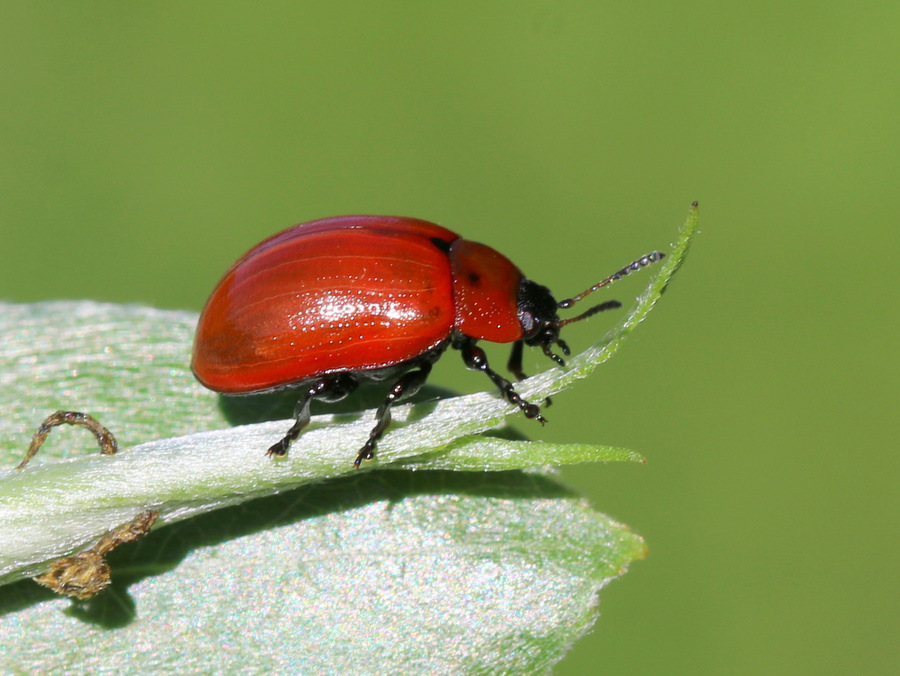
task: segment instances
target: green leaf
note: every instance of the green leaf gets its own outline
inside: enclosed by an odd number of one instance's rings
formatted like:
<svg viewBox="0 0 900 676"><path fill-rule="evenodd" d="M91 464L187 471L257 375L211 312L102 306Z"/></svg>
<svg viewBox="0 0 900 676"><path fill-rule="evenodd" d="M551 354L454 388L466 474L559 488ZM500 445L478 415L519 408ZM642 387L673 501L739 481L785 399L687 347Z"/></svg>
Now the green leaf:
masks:
<svg viewBox="0 0 900 676"><path fill-rule="evenodd" d="M4 651L0 656L0 670L95 673L128 665L173 673L383 673L486 672L531 673L549 668L594 621L597 589L645 554L643 540L546 478L519 473L408 472L351 477L208 514L156 532L129 548L127 559L110 558L117 585L78 607L29 582L12 585L3 602Z"/></svg>
<svg viewBox="0 0 900 676"><path fill-rule="evenodd" d="M318 415L284 460L273 461L262 452L287 429L285 420L228 427L234 420L272 417L218 398L195 383L187 367L195 314L84 302L0 305L0 405L0 462L16 466L37 423L58 408L85 409L114 431L124 449L114 456L99 456L92 437L82 430L55 430L37 458L25 470L0 471L0 585L0 622L5 638L0 670L101 671L126 659L138 670L214 671L531 671L548 669L595 620L597 590L644 553L643 541L543 475L512 470L575 462L642 459L623 449L513 441L479 434L501 426L511 407L490 392L399 407L372 467L394 472L355 472L351 461L372 425L373 413ZM114 586L87 603L74 605L25 579L44 571L52 560L90 547L103 534L149 508L161 512L151 535L110 555ZM553 369L521 383L519 390L533 400L552 394L608 358L658 299L683 258L697 221L694 209L674 249L628 317L593 348L571 360L569 369ZM264 398L245 402L281 410L278 399ZM48 643L69 648L47 652Z"/></svg>

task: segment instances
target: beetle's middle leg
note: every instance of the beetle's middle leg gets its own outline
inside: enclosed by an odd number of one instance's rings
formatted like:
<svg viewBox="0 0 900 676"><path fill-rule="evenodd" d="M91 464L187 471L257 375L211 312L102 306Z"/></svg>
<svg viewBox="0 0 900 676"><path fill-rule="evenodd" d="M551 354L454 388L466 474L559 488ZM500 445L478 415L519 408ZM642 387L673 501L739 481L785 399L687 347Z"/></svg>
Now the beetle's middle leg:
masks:
<svg viewBox="0 0 900 676"><path fill-rule="evenodd" d="M308 382L304 391L295 408L294 416L295 422L284 437L267 451L267 455L282 456L286 454L291 443L298 438L301 432L310 423L310 405L312 400L316 399L331 403L342 400L358 387L358 381L347 374L337 373Z"/></svg>
<svg viewBox="0 0 900 676"><path fill-rule="evenodd" d="M377 422L365 444L360 450L354 464L358 468L363 460L369 460L373 458L377 442L383 435L391 421L391 406L416 394L426 381L432 369L432 363L425 363L420 368L405 373L395 382L386 398L379 408L376 414Z"/></svg>

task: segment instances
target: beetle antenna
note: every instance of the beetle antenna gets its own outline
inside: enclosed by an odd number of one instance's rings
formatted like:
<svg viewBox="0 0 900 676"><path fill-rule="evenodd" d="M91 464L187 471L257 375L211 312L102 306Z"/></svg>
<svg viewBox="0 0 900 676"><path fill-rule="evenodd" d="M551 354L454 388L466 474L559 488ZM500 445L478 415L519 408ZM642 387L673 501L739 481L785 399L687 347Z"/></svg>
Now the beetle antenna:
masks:
<svg viewBox="0 0 900 676"><path fill-rule="evenodd" d="M588 295L630 274L664 258L665 254L661 252L653 252L636 260L605 279L573 297L562 301L558 303L558 309L568 309ZM558 322L559 327L585 318L597 312L615 307L620 307L618 303L613 306L603 303L575 318Z"/></svg>
<svg viewBox="0 0 900 676"><path fill-rule="evenodd" d="M602 311L621 307L621 302L614 300L610 300L604 302L589 309L583 313L575 317L557 321L553 323L556 327L562 327L568 324L580 321Z"/></svg>

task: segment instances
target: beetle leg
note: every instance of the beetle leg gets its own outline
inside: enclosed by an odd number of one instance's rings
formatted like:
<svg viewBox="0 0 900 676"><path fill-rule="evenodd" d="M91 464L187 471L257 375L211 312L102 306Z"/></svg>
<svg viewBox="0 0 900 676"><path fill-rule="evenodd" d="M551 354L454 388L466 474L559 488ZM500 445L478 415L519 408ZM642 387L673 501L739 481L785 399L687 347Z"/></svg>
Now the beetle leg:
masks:
<svg viewBox="0 0 900 676"><path fill-rule="evenodd" d="M292 441L297 439L302 431L310 423L310 404L313 399L318 399L328 402L336 402L341 400L351 393L357 387L358 383L355 379L346 374L336 374L320 378L310 383L308 388L302 395L295 408L294 416L295 422L284 437L267 451L267 455L285 456Z"/></svg>
<svg viewBox="0 0 900 676"><path fill-rule="evenodd" d="M489 367L485 352L471 341L467 340L459 346L465 363L468 368L484 372L500 390L504 398L512 404L519 407L527 418L535 419L544 424L547 420L540 414L540 407L525 400L515 391L512 383Z"/></svg>
<svg viewBox="0 0 900 676"><path fill-rule="evenodd" d="M374 452L377 442L383 435L391 420L391 406L416 394L426 381L432 369L431 363L425 363L418 369L403 374L395 383L376 414L377 422L365 444L360 450L354 464L358 469L362 460L371 460L374 456Z"/></svg>
<svg viewBox="0 0 900 676"><path fill-rule="evenodd" d="M521 340L514 342L507 365L507 370L511 372L517 381L523 380L528 376L522 371L523 348L524 342Z"/></svg>
<svg viewBox="0 0 900 676"><path fill-rule="evenodd" d="M517 382L526 379L527 377L522 368L523 346L525 341L519 340L513 344L510 356L508 361L507 368L514 376ZM552 403L551 397L544 398L544 406L550 406Z"/></svg>

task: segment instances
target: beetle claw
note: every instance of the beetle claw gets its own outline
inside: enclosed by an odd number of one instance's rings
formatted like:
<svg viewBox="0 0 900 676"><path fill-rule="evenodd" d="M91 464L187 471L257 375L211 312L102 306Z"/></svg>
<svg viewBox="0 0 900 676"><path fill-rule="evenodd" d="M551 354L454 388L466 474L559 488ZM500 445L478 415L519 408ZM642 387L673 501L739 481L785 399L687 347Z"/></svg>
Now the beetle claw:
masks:
<svg viewBox="0 0 900 676"><path fill-rule="evenodd" d="M370 460L374 459L374 449L370 445L368 441L365 446L360 450L356 459L354 462L355 469L359 469L361 464L363 460Z"/></svg>
<svg viewBox="0 0 900 676"><path fill-rule="evenodd" d="M286 455L287 451L287 445L284 438L277 443L272 446L267 450L266 455L271 456L282 457Z"/></svg>

